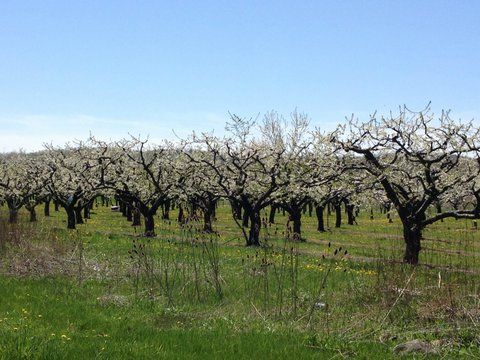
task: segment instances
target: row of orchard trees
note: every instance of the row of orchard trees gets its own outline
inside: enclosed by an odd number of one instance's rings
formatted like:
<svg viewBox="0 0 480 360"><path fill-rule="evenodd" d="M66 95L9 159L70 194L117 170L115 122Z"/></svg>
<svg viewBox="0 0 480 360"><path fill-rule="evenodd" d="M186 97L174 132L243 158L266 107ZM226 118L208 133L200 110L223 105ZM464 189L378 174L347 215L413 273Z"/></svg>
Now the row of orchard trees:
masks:
<svg viewBox="0 0 480 360"><path fill-rule="evenodd" d="M66 211L68 228L74 228L88 212L97 196L115 198L133 214L136 224L143 215L146 236L155 236L154 217L161 207L165 213L174 202L179 208L179 221L194 210L202 214L205 231L210 233L218 200L225 199L231 204L233 217L242 228L247 246L260 245L261 213L268 208L270 212L269 221L274 222L275 211L282 209L288 213L294 236L301 241L301 217L305 207L314 208L318 219L318 231L324 231L323 212L327 205L334 208L339 216L342 203L347 211L349 223L354 223L356 210L375 202L396 210L404 230L405 250L404 261L416 265L421 247L422 232L428 225L446 218L476 218L480 216L480 186L479 129L471 122L453 121L447 111L435 118L429 108L415 113L403 106L397 114L384 117L373 115L365 123L352 119L331 133L310 130L307 115L294 111L287 121L273 111L266 114L261 122L232 116L226 127L226 135L221 137L210 134L196 134L175 143L165 142L157 146L136 137L114 142L103 142L94 138L60 148L47 145L44 151L30 154L18 153L2 155L0 166L0 199L8 206L11 222L16 222L19 208L26 207L33 222L36 218L35 206L44 203L46 215L51 201Z"/></svg>

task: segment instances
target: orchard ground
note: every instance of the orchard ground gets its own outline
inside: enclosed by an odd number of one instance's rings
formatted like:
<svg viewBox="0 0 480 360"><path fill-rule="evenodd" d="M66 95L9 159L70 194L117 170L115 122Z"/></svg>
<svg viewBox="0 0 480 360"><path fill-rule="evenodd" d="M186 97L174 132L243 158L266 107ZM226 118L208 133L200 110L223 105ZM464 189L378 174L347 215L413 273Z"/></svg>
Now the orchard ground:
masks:
<svg viewBox="0 0 480 360"><path fill-rule="evenodd" d="M326 216L327 233L316 232L316 216L302 215L302 232L305 242L292 242L286 228L287 218L279 212L276 223L261 229L263 248L245 247L242 232L232 219L230 207L223 203L218 210L214 228L218 234L205 234L200 231L201 225L191 221L181 229L176 220L176 209L170 212L170 220L155 219L157 238L142 238L143 228L133 228L121 214L100 206L94 207L91 218L74 230L67 230L65 213L51 211L51 217L44 217L39 211L37 223L29 223L27 213L21 212L19 225L0 224L1 267L0 306L0 357L5 359L26 358L220 358L355 358L384 359L398 357L392 350L397 344L418 338L430 346L428 353L406 354L415 357L451 357L480 358L478 327L480 320L480 301L478 285L480 266L480 233L475 229L471 220L448 220L434 224L425 231L419 266L401 264L404 248L401 225L396 217L391 224L384 214L363 211L357 219L358 225L334 228L334 216ZM1 216L6 217L7 209L3 207Z"/></svg>

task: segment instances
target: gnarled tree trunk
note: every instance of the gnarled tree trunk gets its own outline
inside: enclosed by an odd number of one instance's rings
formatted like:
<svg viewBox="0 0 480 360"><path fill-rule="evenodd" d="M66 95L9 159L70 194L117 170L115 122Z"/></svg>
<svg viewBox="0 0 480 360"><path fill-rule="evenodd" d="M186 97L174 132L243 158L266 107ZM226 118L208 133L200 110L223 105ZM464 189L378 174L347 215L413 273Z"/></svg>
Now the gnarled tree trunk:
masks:
<svg viewBox="0 0 480 360"><path fill-rule="evenodd" d="M166 200L163 205L162 208L163 212L162 215L162 219L167 220L169 220L169 213L171 205L171 201L170 200Z"/></svg>
<svg viewBox="0 0 480 360"><path fill-rule="evenodd" d="M204 222L204 229L203 227L204 232L209 233L213 233L212 222L213 215L215 211L215 203L211 203L211 204L204 209L203 208Z"/></svg>
<svg viewBox="0 0 480 360"><path fill-rule="evenodd" d="M84 222L82 215L82 207L80 206L76 207L75 206L74 212L75 214L76 224L83 224Z"/></svg>
<svg viewBox="0 0 480 360"><path fill-rule="evenodd" d="M91 205L89 204L83 208L83 218L86 219L90 219L90 213Z"/></svg>
<svg viewBox="0 0 480 360"><path fill-rule="evenodd" d="M350 204L346 204L347 220L348 225L354 225L355 223L354 206L355 205Z"/></svg>
<svg viewBox="0 0 480 360"><path fill-rule="evenodd" d="M36 222L37 220L37 218L35 208L34 206L29 206L27 207L26 207L29 212L30 217L29 220L31 222Z"/></svg>
<svg viewBox="0 0 480 360"><path fill-rule="evenodd" d="M49 217L50 215L50 200L46 200L44 204L44 216Z"/></svg>
<svg viewBox="0 0 480 360"><path fill-rule="evenodd" d="M269 217L269 222L270 224L274 224L275 222L275 216L277 208L277 205L273 204L272 204L270 208Z"/></svg>
<svg viewBox="0 0 480 360"><path fill-rule="evenodd" d="M14 209L10 209L9 212L9 223L17 223L18 221L18 210Z"/></svg>
<svg viewBox="0 0 480 360"><path fill-rule="evenodd" d="M128 204L126 207L126 215L127 221L132 221L132 207Z"/></svg>
<svg viewBox="0 0 480 360"><path fill-rule="evenodd" d="M9 223L13 224L18 222L18 208L13 204L15 203L7 201L7 203L9 211Z"/></svg>
<svg viewBox="0 0 480 360"><path fill-rule="evenodd" d="M315 209L317 218L317 231L322 232L326 231L325 230L324 223L324 206L319 206L317 205Z"/></svg>
<svg viewBox="0 0 480 360"><path fill-rule="evenodd" d="M302 209L297 207L293 207L295 208L290 209L290 220L292 221L293 225L292 227L294 240L302 240L301 233L301 223Z"/></svg>
<svg viewBox="0 0 480 360"><path fill-rule="evenodd" d="M259 246L260 244L259 237L261 225L261 220L260 213L257 211L249 211L250 219L250 226L248 239L247 244L247 246Z"/></svg>
<svg viewBox="0 0 480 360"><path fill-rule="evenodd" d="M180 203L178 206L179 210L177 220L180 225L183 225L185 221L185 216L184 212L183 207Z"/></svg>
<svg viewBox="0 0 480 360"><path fill-rule="evenodd" d="M419 255L421 248L421 243L422 233L420 228L414 226L410 227L404 225L404 240L406 246L404 256L404 262L410 264L414 265L418 264L419 259Z"/></svg>
<svg viewBox="0 0 480 360"><path fill-rule="evenodd" d="M132 226L140 226L141 224L141 214L139 210L135 207L133 207L132 212Z"/></svg>
<svg viewBox="0 0 480 360"><path fill-rule="evenodd" d="M154 218L153 214L149 213L145 215L144 214L145 222L145 230L144 235L147 237L153 237L157 234L155 234L154 222Z"/></svg>
<svg viewBox="0 0 480 360"><path fill-rule="evenodd" d="M66 208L67 216L67 228L70 229L75 229L76 221L76 216L75 212L73 208Z"/></svg>
<svg viewBox="0 0 480 360"><path fill-rule="evenodd" d="M340 228L341 226L342 217L341 212L341 206L340 204L336 204L335 207L335 211L336 219L335 226L336 228Z"/></svg>
<svg viewBox="0 0 480 360"><path fill-rule="evenodd" d="M242 208L237 202L231 201L232 212L235 219L240 220L242 220Z"/></svg>
<svg viewBox="0 0 480 360"><path fill-rule="evenodd" d="M251 216L251 212L244 208L242 223L243 228L244 227L248 227L249 225L249 219Z"/></svg>

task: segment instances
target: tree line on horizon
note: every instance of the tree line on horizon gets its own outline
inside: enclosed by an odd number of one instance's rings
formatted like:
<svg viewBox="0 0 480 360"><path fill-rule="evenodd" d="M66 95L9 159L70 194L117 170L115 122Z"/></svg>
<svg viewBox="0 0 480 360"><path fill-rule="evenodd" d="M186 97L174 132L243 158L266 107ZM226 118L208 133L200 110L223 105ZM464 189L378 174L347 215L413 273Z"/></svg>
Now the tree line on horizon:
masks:
<svg viewBox="0 0 480 360"><path fill-rule="evenodd" d="M418 113L401 106L398 112L383 116L372 115L365 122L352 118L329 133L311 128L306 114L294 110L287 119L273 111L269 112L259 121L232 115L226 125L226 134L220 137L209 133L195 134L176 142L151 143L146 139L136 137L106 142L93 137L60 147L46 144L44 150L32 153L9 153L0 155L0 202L9 208L9 223L17 222L19 210L24 207L29 211L31 222L36 220L36 207L43 203L48 216L50 202L65 209L68 229L73 229L87 217L95 199L99 197L115 199L135 226L143 219L145 236L155 236L155 216L160 208L165 215L174 203L179 209L178 219L181 224L192 213L201 213L204 232L211 232L217 204L222 198L231 205L233 217L242 230L247 246L261 246L262 211L269 209L269 222L273 222L278 209L287 212L295 239L302 242L302 214L305 208L314 209L318 222L318 231L324 231L323 212L330 205L338 215L344 205L349 224L353 224L359 211L376 203L388 211L395 210L402 224L405 244L404 262L418 264L423 230L430 225L447 218L480 218L480 128L473 123L453 120L447 110L435 117L429 106Z"/></svg>

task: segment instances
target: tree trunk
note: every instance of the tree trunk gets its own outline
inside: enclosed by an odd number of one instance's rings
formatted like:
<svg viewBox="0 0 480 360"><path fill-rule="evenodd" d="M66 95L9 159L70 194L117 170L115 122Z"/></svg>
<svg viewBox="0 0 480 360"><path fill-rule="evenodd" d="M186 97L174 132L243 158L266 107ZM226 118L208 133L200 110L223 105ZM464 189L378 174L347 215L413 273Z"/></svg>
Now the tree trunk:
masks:
<svg viewBox="0 0 480 360"><path fill-rule="evenodd" d="M83 224L84 222L82 215L82 207L76 207L74 211L75 215L75 218L76 224Z"/></svg>
<svg viewBox="0 0 480 360"><path fill-rule="evenodd" d="M46 200L48 201L45 201L44 206L44 216L49 217L50 215L50 200Z"/></svg>
<svg viewBox="0 0 480 360"><path fill-rule="evenodd" d="M410 264L414 265L418 264L419 258L419 253L421 249L421 245L420 244L422 236L422 233L420 229L415 227L409 227L408 225L404 225L404 239L406 246L404 257L404 262Z"/></svg>
<svg viewBox="0 0 480 360"><path fill-rule="evenodd" d="M209 233L213 233L212 222L212 215L213 211L212 210L212 206L210 206L203 210L204 220L204 229L203 227L204 232ZM214 206L213 204L213 208L214 210Z"/></svg>
<svg viewBox="0 0 480 360"><path fill-rule="evenodd" d="M249 225L249 218L251 215L249 211L246 210L248 209L244 209L243 215L242 226L244 227L248 227Z"/></svg>
<svg viewBox="0 0 480 360"><path fill-rule="evenodd" d="M162 207L163 210L162 219L167 220L169 220L169 214L171 203L171 201L170 200L166 200Z"/></svg>
<svg viewBox="0 0 480 360"><path fill-rule="evenodd" d="M290 213L290 219L293 223L293 236L294 240L298 241L302 240L301 235L301 223L302 209L300 208L294 208Z"/></svg>
<svg viewBox="0 0 480 360"><path fill-rule="evenodd" d="M132 209L130 205L127 205L126 208L126 215L127 221L131 222L132 220Z"/></svg>
<svg viewBox="0 0 480 360"><path fill-rule="evenodd" d="M387 203L385 207L386 207L386 211L389 212L391 209L392 204L390 203L391 202Z"/></svg>
<svg viewBox="0 0 480 360"><path fill-rule="evenodd" d="M437 213L442 213L442 207L440 202L436 202L436 209Z"/></svg>
<svg viewBox="0 0 480 360"><path fill-rule="evenodd" d="M254 211L250 212L250 226L249 235L248 239L247 246L259 246L260 244L259 238L261 223L260 213L257 211Z"/></svg>
<svg viewBox="0 0 480 360"><path fill-rule="evenodd" d="M185 220L184 209L183 211L183 207L181 204L177 207L179 208L178 216L177 220L180 225L183 225Z"/></svg>
<svg viewBox="0 0 480 360"><path fill-rule="evenodd" d="M191 216L195 217L196 215L198 206L196 202L192 202L192 201L189 203L190 207L190 216Z"/></svg>
<svg viewBox="0 0 480 360"><path fill-rule="evenodd" d="M83 218L86 219L90 219L90 214L91 206L93 203L94 202L87 204L88 205L83 208Z"/></svg>
<svg viewBox="0 0 480 360"><path fill-rule="evenodd" d="M13 224L18 222L18 209L17 209L13 207L11 208L9 208L9 223Z"/></svg>
<svg viewBox="0 0 480 360"><path fill-rule="evenodd" d="M56 201L54 201L54 211L58 212L59 210L59 203Z"/></svg>
<svg viewBox="0 0 480 360"><path fill-rule="evenodd" d="M238 220L242 220L242 207L235 202L231 202L232 211L234 218Z"/></svg>
<svg viewBox="0 0 480 360"><path fill-rule="evenodd" d="M145 231L144 235L147 237L154 237L155 235L154 222L154 218L152 214L146 214L148 215L144 215L145 221Z"/></svg>
<svg viewBox="0 0 480 360"><path fill-rule="evenodd" d="M355 221L354 209L354 205L350 204L346 204L347 217L347 221L348 225L354 225Z"/></svg>
<svg viewBox="0 0 480 360"><path fill-rule="evenodd" d="M341 205L339 204L337 205L335 205L335 209L336 219L335 226L336 228L340 228L341 226L342 217L341 212Z"/></svg>
<svg viewBox="0 0 480 360"><path fill-rule="evenodd" d="M67 228L70 229L75 229L76 221L76 216L75 211L71 208L67 208L69 209L65 209L67 213Z"/></svg>
<svg viewBox="0 0 480 360"><path fill-rule="evenodd" d="M275 205L271 205L269 216L269 222L270 224L274 224L275 222L275 215L277 208L277 206Z"/></svg>
<svg viewBox="0 0 480 360"><path fill-rule="evenodd" d="M218 200L214 200L213 202L212 209L212 218L215 222L217 219L217 212Z"/></svg>
<svg viewBox="0 0 480 360"><path fill-rule="evenodd" d="M437 213L438 214L442 213L442 206L440 202L441 201L437 201L435 205ZM439 220L442 222L444 222L444 219Z"/></svg>
<svg viewBox="0 0 480 360"><path fill-rule="evenodd" d="M30 216L30 220L28 221L32 222L36 222L37 221L36 210L35 212L35 207L32 206L27 208L29 212Z"/></svg>
<svg viewBox="0 0 480 360"><path fill-rule="evenodd" d="M317 231L321 232L325 232L324 221L324 207L322 206L316 206L316 213L318 225L317 226Z"/></svg>
<svg viewBox="0 0 480 360"><path fill-rule="evenodd" d="M141 215L139 210L135 207L134 207L132 211L133 215L132 227L133 226L140 226L141 224Z"/></svg>

